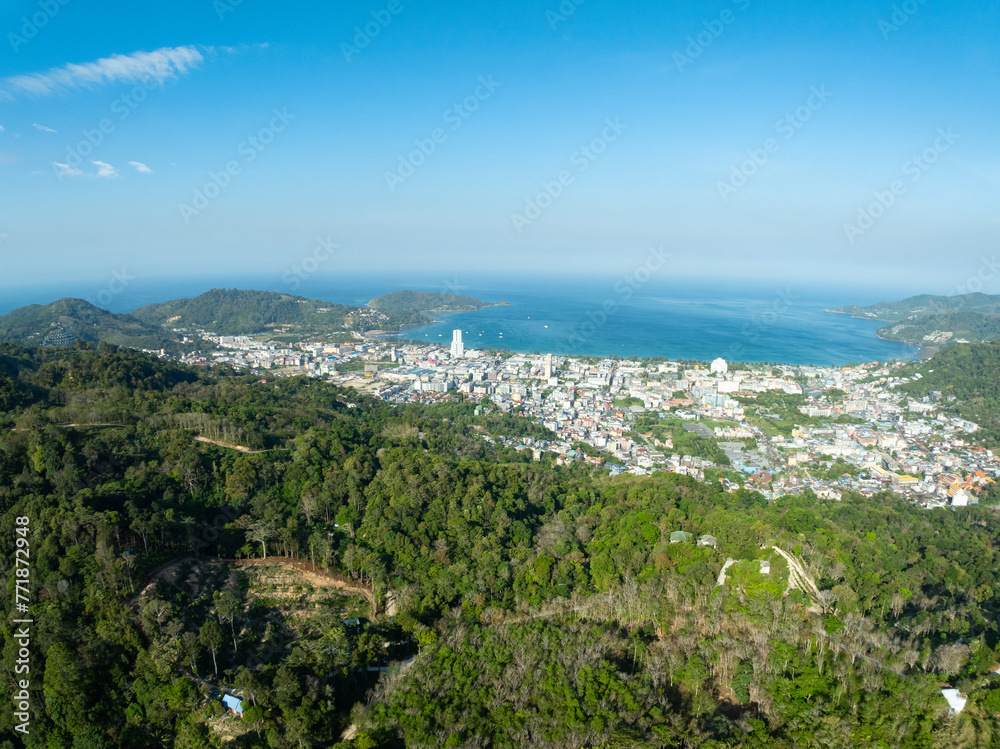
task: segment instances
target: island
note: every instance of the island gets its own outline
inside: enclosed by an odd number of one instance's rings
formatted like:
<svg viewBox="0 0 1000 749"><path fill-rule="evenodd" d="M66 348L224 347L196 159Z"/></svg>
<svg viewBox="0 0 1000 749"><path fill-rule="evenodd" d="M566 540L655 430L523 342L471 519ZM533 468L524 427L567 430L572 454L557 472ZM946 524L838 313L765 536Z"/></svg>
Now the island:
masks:
<svg viewBox="0 0 1000 749"><path fill-rule="evenodd" d="M396 310L404 310L420 312L463 312L474 311L494 305L469 296L446 293L417 292L404 290L392 292L375 298L368 302L368 306L381 311Z"/></svg>

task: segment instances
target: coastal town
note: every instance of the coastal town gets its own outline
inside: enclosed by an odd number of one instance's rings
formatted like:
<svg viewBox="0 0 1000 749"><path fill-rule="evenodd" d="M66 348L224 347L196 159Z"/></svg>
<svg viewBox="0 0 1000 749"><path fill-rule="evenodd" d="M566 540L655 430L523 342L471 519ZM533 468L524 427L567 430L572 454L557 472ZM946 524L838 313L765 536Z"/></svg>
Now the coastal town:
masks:
<svg viewBox="0 0 1000 749"><path fill-rule="evenodd" d="M842 367L730 364L720 358L710 363L563 356L468 350L458 329L449 347L353 334L343 343L279 343L257 336L217 336L201 330L197 335L219 347L215 351L184 356L180 360L195 365L221 364L261 373L261 384L289 376L313 376L394 403L474 402L476 413L516 414L547 428L551 438L482 437L540 459L547 453L559 464L582 461L609 470L612 475L666 471L717 482L727 491L751 488L771 498L807 490L835 501L845 489L868 495L888 489L926 508L976 504L979 491L1000 478L998 456L974 442L978 425L946 414L949 398L935 391L917 402L896 389L912 379L901 374L902 362L868 363Z"/></svg>

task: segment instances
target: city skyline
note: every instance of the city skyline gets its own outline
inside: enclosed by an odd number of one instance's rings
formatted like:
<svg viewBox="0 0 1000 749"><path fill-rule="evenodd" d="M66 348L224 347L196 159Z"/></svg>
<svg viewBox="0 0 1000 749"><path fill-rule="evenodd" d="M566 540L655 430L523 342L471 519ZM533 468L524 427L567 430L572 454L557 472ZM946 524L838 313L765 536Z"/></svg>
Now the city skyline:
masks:
<svg viewBox="0 0 1000 749"><path fill-rule="evenodd" d="M997 192L1000 176L995 126L998 44L996 7L864 2L822 8L764 7L746 0L684 3L666 10L647 2L614 7L590 2L426 7L402 1L274 8L223 0L145 8L114 2L107 6L116 23L72 3L15 3L7 17L8 73L0 82L0 165L10 190L0 224L6 287L106 278L120 267L140 278L284 274L312 258L321 277L379 271L476 274L503 272L620 277L658 247L675 278L822 279L947 294L995 259Z"/></svg>

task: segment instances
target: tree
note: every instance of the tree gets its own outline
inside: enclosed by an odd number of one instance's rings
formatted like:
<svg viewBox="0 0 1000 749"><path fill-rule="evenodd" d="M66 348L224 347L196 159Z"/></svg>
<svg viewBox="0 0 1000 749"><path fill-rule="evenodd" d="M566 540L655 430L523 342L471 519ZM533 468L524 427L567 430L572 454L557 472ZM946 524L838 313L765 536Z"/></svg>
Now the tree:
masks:
<svg viewBox="0 0 1000 749"><path fill-rule="evenodd" d="M238 647L234 624L234 620L242 614L242 603L238 594L232 591L227 590L220 593L216 593L214 597L216 606L217 615L221 623L227 621L231 624L231 632L234 648L234 653L238 653Z"/></svg>
<svg viewBox="0 0 1000 749"><path fill-rule="evenodd" d="M267 549L266 545L267 541L275 535L275 520L267 521L261 520L252 524L249 529L249 537L253 541L262 545L262 555L265 560L267 557Z"/></svg>
<svg viewBox="0 0 1000 749"><path fill-rule="evenodd" d="M265 724L267 717L266 712L259 706L255 705L245 709L243 715L243 720L248 723L253 730L259 735Z"/></svg>
<svg viewBox="0 0 1000 749"><path fill-rule="evenodd" d="M199 639L200 643L211 651L213 659L213 669L216 676L218 676L218 671L216 657L217 650L220 648L224 640L224 635L222 629L216 621L212 620L208 620L201 628L199 632Z"/></svg>

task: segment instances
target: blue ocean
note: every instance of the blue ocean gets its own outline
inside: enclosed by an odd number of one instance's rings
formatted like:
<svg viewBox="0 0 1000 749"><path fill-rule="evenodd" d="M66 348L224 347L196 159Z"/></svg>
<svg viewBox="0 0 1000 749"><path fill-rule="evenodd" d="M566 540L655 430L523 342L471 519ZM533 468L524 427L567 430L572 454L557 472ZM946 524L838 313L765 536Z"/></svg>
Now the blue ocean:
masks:
<svg viewBox="0 0 1000 749"><path fill-rule="evenodd" d="M826 310L849 304L870 304L900 297L898 292L744 283L670 282L640 284L619 279L545 277L444 279L439 277L394 276L334 278L317 274L304 280L273 277L131 280L124 288L114 287L115 294L90 284L0 289L0 314L27 304L45 304L67 295L85 298L115 312L128 312L142 305L196 295L212 288L250 288L287 292L333 302L361 305L378 295L401 289L465 294L503 305L444 317L433 324L410 328L402 334L405 338L447 344L454 329L462 329L466 347L588 356L661 357L675 359L748 361L835 366L851 363L914 358L915 347L879 339L874 332L882 323L852 319Z"/></svg>

